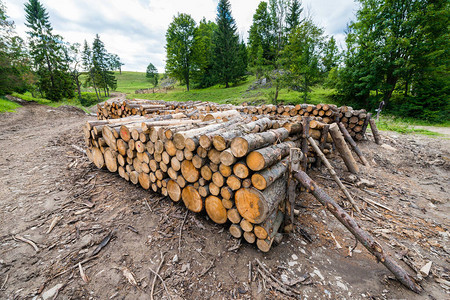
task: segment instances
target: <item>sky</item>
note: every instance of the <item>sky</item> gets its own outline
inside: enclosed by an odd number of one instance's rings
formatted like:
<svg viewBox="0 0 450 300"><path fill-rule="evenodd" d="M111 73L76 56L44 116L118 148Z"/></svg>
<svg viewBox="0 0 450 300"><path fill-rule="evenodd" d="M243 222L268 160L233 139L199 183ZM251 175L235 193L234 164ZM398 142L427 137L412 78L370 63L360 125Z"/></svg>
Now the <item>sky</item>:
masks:
<svg viewBox="0 0 450 300"><path fill-rule="evenodd" d="M40 0L49 14L49 18L55 33L64 37L65 41L83 44L85 38L90 45L98 32L108 52L118 54L123 64L123 70L132 71L145 71L147 66L150 62L154 64L159 72L163 72L165 64L165 33L174 16L180 13L190 14L197 23L204 17L208 20L215 20L218 0L70 0ZM307 15L311 16L317 25L323 27L326 35L333 36L342 48L345 44L345 36L344 31L348 23L354 19L358 6L353 0L302 0L302 6ZM253 15L258 5L261 0L230 0L233 18L234 16L240 37L247 41L249 29L251 25ZM27 28L25 27L24 4L29 0L3 0L6 6L8 16L16 23L16 30L19 35L25 38Z"/></svg>

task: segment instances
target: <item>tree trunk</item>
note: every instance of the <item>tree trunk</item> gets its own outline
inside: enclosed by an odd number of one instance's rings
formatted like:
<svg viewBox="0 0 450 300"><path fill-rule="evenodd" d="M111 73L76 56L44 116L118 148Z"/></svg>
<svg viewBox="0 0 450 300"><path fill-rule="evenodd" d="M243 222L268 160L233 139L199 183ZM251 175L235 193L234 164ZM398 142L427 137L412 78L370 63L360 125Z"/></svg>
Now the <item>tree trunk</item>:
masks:
<svg viewBox="0 0 450 300"><path fill-rule="evenodd" d="M208 215L214 222L218 224L222 224L226 223L227 219L227 211L222 204L222 202L219 198L212 195L206 198L205 203L205 208Z"/></svg>
<svg viewBox="0 0 450 300"><path fill-rule="evenodd" d="M286 139L289 135L289 131L284 128L278 128L266 132L251 134L240 137L234 138L232 142L230 147L232 152L235 157L242 157L246 155L253 150L261 148L271 144L277 141L282 141Z"/></svg>
<svg viewBox="0 0 450 300"><path fill-rule="evenodd" d="M334 124L331 124L329 130L335 144L336 148L339 152L344 162L348 169L351 173L357 174L359 171L358 165L353 157L351 152L347 145L343 136L339 129L338 125L336 123L332 123Z"/></svg>
<svg viewBox="0 0 450 300"><path fill-rule="evenodd" d="M296 141L290 141L267 147L256 150L249 153L246 158L247 166L253 171L259 171L267 168L279 162L283 158L289 154L290 148L300 147L301 140Z"/></svg>
<svg viewBox="0 0 450 300"><path fill-rule="evenodd" d="M286 158L274 165L259 172L252 175L251 179L253 186L259 190L264 190L279 178L285 174L288 169L288 158Z"/></svg>
<svg viewBox="0 0 450 300"><path fill-rule="evenodd" d="M286 176L282 176L263 191L260 191L254 188L242 188L237 191L235 195L235 203L238 210L242 217L255 224L258 224L264 221L273 211L277 209L279 203L285 199L286 191Z"/></svg>
<svg viewBox="0 0 450 300"><path fill-rule="evenodd" d="M258 238L257 243L257 248L264 252L268 252L270 249L272 245L276 235L283 221L284 217L283 213L279 210L277 212L276 210L265 224L264 223L265 227L261 226L261 229L265 231L267 233L267 237L264 239ZM257 231L255 226L255 236Z"/></svg>
<svg viewBox="0 0 450 300"><path fill-rule="evenodd" d="M382 262L395 276L399 281L414 292L419 293L422 291L421 287L417 285L412 277L400 266L396 263L388 253L385 253L381 245L369 234L362 229L348 213L344 210L303 171L293 173L293 175L307 190L313 194L315 198L337 218L362 244L365 248L377 258L377 261Z"/></svg>

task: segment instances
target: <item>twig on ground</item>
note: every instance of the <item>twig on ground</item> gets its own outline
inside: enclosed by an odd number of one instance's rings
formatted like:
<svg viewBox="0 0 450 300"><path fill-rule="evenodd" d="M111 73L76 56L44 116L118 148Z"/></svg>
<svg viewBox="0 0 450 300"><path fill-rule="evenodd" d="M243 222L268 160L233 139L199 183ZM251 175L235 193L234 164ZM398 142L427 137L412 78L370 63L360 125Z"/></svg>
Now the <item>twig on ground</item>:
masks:
<svg viewBox="0 0 450 300"><path fill-rule="evenodd" d="M71 146L78 151L84 154L85 155L86 155L86 151L82 148L76 145L72 144Z"/></svg>
<svg viewBox="0 0 450 300"><path fill-rule="evenodd" d="M109 232L109 233L101 242L96 248L91 255L94 256L100 252L110 241L113 235L114 231L113 230Z"/></svg>
<svg viewBox="0 0 450 300"><path fill-rule="evenodd" d="M156 282L156 278L158 277L160 279L169 298L170 300L171 298L171 296L163 279L159 274L160 269L164 261L164 257L165 258L162 252L161 253L161 261L158 267L156 272L154 271L150 268L150 271L155 275L154 279L152 283L152 287L150 296L151 300L153 300L154 287Z"/></svg>
<svg viewBox="0 0 450 300"><path fill-rule="evenodd" d="M9 274L6 274L6 277L1 287L0 286L0 291L4 290L7 282L9 278Z"/></svg>
<svg viewBox="0 0 450 300"><path fill-rule="evenodd" d="M16 235L12 237L16 240L18 240L24 242L32 246L37 253L39 250L38 246L34 242L29 239L26 238L19 235Z"/></svg>
<svg viewBox="0 0 450 300"><path fill-rule="evenodd" d="M287 289L288 291L298 295L301 295L302 293L294 289L290 288L287 286L274 276L273 275L257 258L255 260L264 272L275 282L282 287L286 287L284 288L285 290Z"/></svg>

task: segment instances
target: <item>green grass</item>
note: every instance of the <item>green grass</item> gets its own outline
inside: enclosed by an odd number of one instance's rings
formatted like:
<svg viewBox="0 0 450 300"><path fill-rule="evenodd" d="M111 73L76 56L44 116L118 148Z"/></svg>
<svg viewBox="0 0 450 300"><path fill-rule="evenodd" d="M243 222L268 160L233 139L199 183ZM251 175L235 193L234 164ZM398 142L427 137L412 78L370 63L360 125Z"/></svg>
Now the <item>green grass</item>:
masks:
<svg viewBox="0 0 450 300"><path fill-rule="evenodd" d="M19 107L21 107L22 106L14 102L10 101L3 97L0 97L0 113L5 112L13 112Z"/></svg>
<svg viewBox="0 0 450 300"><path fill-rule="evenodd" d="M255 80L255 76L249 76L246 81L226 88L222 85L217 85L203 89L197 89L193 88L187 93L185 85L176 85L173 90L170 90L166 93L144 94L134 94L134 91L138 89L150 88L152 87L144 72L122 72L121 76L116 71L117 85L118 83L117 91L127 93L127 98L135 98L156 100L177 101L209 101L219 103L224 103L239 104L245 102L252 104L270 103L275 92L275 88L264 88L253 90L249 89ZM330 89L326 89L319 87L315 87L312 91L307 102L312 104L323 103L334 103L330 96L335 92ZM279 103L290 103L292 104L303 103L303 95L299 92L287 89L280 89L278 99Z"/></svg>
<svg viewBox="0 0 450 300"><path fill-rule="evenodd" d="M40 104L45 105L53 107L58 107L64 105L68 105L78 107L82 109L86 112L89 112L86 107L82 105L77 97L70 99L63 99L60 101L51 101L45 98L33 97L29 91L23 94L13 93L12 96L22 99L26 101L33 101ZM83 92L82 95L83 98L86 99L86 103L90 106L97 102L95 93ZM100 97L100 101L104 101L109 97Z"/></svg>
<svg viewBox="0 0 450 300"><path fill-rule="evenodd" d="M404 134L420 134L430 136L444 136L443 134L424 129L420 128L414 128L414 126L422 126L423 121L421 122L417 120L413 119L407 119L395 117L387 115L381 116L377 123L377 127L379 130L392 131ZM429 123L425 125L430 125Z"/></svg>

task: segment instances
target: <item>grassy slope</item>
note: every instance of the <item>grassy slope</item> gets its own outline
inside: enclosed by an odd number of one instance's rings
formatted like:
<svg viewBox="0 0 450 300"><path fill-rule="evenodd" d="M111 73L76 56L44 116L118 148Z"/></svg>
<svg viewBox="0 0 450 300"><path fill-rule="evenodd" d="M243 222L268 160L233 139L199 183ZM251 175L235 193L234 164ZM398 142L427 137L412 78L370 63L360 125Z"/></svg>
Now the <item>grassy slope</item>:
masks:
<svg viewBox="0 0 450 300"><path fill-rule="evenodd" d="M7 100L6 98L0 97L0 113L5 112L14 112L16 108L17 108L22 106L14 102Z"/></svg>
<svg viewBox="0 0 450 300"><path fill-rule="evenodd" d="M43 105L47 105L53 107L58 107L64 105L76 106L84 110L89 113L89 112L86 107L82 105L77 97L76 97L72 99L64 99L60 101L54 102L44 98L33 97L30 92L27 92L23 94L15 93L13 93L12 96L17 97L26 101L33 101ZM91 102L94 102L95 98L95 93L82 92L82 97L87 98L91 100ZM100 101L106 100L108 98L106 97L101 97Z"/></svg>
<svg viewBox="0 0 450 300"><path fill-rule="evenodd" d="M238 104L243 102L254 103L270 103L270 95L274 93L274 88L266 89L250 90L251 83L255 80L255 76L250 76L247 81L235 86L226 89L222 86L218 85L204 89L192 89L187 93L185 86L178 86L166 93L146 94L134 94L134 90L153 87L145 77L145 73L141 72L123 72L120 76L117 71L118 86L117 91L127 93L127 98L153 99L157 100L180 101L210 101L220 103L229 103ZM383 116L378 123L381 130L386 130L395 131L401 133L416 133L434 136L440 134L423 129L414 128L415 125L435 125L412 119L395 118L391 116ZM308 103L316 104L321 103L333 103L332 96L335 90L319 87L314 87L309 97ZM302 93L286 89L282 89L279 94L279 101L287 103L303 103ZM446 124L439 124L442 126L450 126L447 122Z"/></svg>
<svg viewBox="0 0 450 300"><path fill-rule="evenodd" d="M244 102L253 102L270 103L270 94L274 94L274 88L266 89L250 90L249 88L255 79L255 76L249 76L247 81L226 89L223 85L217 85L203 89L191 89L188 93L185 86L175 86L174 90L171 90L166 93L148 94L134 94L134 90L153 87L145 77L145 73L141 72L124 72L120 75L116 71L116 77L118 81L117 91L127 93L129 98L154 99L173 101L210 101L220 103L232 103L236 104ZM334 90L320 88L314 88L307 103L332 103L330 96ZM286 89L282 89L279 94L278 98L280 102L291 103L303 103L302 94L298 92Z"/></svg>

